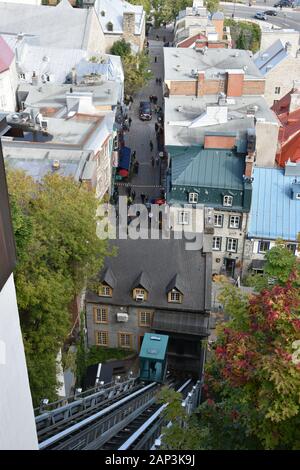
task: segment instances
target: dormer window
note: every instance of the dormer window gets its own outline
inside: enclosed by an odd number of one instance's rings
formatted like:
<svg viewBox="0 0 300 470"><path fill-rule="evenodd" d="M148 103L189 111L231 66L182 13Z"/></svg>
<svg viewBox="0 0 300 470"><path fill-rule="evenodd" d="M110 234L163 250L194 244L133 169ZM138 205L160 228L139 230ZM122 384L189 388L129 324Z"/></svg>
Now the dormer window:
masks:
<svg viewBox="0 0 300 470"><path fill-rule="evenodd" d="M175 303L182 303L182 300L183 296L178 290L174 289L172 289L168 294L168 302Z"/></svg>
<svg viewBox="0 0 300 470"><path fill-rule="evenodd" d="M194 192L190 192L192 193L189 193L189 203L194 204L192 203L197 203L198 201L198 193Z"/></svg>
<svg viewBox="0 0 300 470"><path fill-rule="evenodd" d="M112 288L109 286L105 284L101 284L99 290L99 296L108 297L112 297Z"/></svg>
<svg viewBox="0 0 300 470"><path fill-rule="evenodd" d="M113 31L113 23L112 22L108 22L107 25L107 30L109 31Z"/></svg>
<svg viewBox="0 0 300 470"><path fill-rule="evenodd" d="M101 16L104 17L105 17L105 12L103 9L101 12Z"/></svg>
<svg viewBox="0 0 300 470"><path fill-rule="evenodd" d="M233 197L229 195L225 195L223 198L223 206L227 207L231 207L233 203Z"/></svg>
<svg viewBox="0 0 300 470"><path fill-rule="evenodd" d="M299 192L295 194L295 199L300 200L300 192Z"/></svg>
<svg viewBox="0 0 300 470"><path fill-rule="evenodd" d="M133 291L133 299L137 301L142 301L147 300L148 296L148 292L145 289L141 288L134 288Z"/></svg>

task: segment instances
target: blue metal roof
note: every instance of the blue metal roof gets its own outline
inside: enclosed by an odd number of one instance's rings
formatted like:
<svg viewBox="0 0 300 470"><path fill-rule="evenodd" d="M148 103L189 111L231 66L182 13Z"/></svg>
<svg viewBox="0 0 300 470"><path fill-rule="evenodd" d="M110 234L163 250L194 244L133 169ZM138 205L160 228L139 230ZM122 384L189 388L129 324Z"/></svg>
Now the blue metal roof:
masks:
<svg viewBox="0 0 300 470"><path fill-rule="evenodd" d="M256 53L254 57L254 61L256 65L260 71L264 76L270 71L277 65L283 61L288 55L284 45L280 39L275 42L268 48L262 52Z"/></svg>
<svg viewBox="0 0 300 470"><path fill-rule="evenodd" d="M253 175L254 179L253 183L252 202L248 234L249 237L272 239L276 239L280 238L286 240L293 241L297 241L297 236L300 231L300 200L292 199L292 183L295 177L284 175L284 170L273 168L259 168L255 167Z"/></svg>

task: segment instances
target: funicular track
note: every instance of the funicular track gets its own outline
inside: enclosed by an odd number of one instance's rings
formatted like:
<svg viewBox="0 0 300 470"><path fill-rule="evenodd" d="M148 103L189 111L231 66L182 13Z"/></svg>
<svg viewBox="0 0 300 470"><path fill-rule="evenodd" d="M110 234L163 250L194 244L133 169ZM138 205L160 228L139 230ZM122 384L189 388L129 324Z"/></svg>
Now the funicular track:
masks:
<svg viewBox="0 0 300 470"><path fill-rule="evenodd" d="M39 425L39 448L48 450L55 449L59 450L94 449L119 449L134 435L134 445L143 444L143 439L147 434L153 436L152 427L152 423L157 429L156 435L159 435L163 420L161 415L162 411L162 406L155 403L157 395L161 385L155 382L146 384L136 379L130 379L131 383L123 387L121 392L117 394L115 388L111 387L108 393L100 395L101 391L84 398L89 405L85 410L81 407L80 411L75 409L79 404L74 401L71 408L74 412L70 414L70 404L36 417L37 429ZM191 379L184 381L169 377L166 384L185 393L193 383ZM57 419L67 413L65 418L51 424L51 413ZM45 419L48 419L48 425L45 427ZM119 389L121 384L118 384Z"/></svg>

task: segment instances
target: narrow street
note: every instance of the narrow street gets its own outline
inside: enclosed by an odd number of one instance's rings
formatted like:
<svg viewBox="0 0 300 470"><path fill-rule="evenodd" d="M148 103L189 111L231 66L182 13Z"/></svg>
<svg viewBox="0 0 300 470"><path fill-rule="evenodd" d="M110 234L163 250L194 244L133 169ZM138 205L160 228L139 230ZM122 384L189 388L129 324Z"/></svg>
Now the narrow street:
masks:
<svg viewBox="0 0 300 470"><path fill-rule="evenodd" d="M162 85L156 83L156 78L163 78L163 40L156 40L156 35L160 33L160 39L162 39L165 30L154 30L148 36L149 46L150 65L153 75L153 77L143 89L133 96L134 101L128 115L132 120L130 131L125 133L125 145L131 148L131 152L136 151L136 159L139 163L139 168L138 175L134 174L128 183L119 183L119 194L125 194L128 184L136 193L135 202L141 202L140 196L141 192L148 196L150 202L152 198L157 198L161 196L160 175L160 161L152 165L151 157L153 156L155 160L158 156L157 140L155 130L155 124L157 121L157 116L154 110L154 105L152 104L152 121L141 121L139 118L139 105L140 101L149 101L150 95L157 96L158 100L157 102L158 106L163 107L163 98ZM150 140L153 144L153 151L150 150Z"/></svg>

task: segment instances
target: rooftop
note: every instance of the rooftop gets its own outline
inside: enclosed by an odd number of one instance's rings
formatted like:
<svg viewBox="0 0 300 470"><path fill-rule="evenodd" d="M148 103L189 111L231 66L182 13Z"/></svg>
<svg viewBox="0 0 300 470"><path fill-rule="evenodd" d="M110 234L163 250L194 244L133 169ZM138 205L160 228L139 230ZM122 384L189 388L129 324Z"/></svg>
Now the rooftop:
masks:
<svg viewBox="0 0 300 470"><path fill-rule="evenodd" d="M94 13L93 9L75 9L67 2L62 2L55 7L51 6L42 6L26 4L8 3L0 3L0 34L5 33L13 33L17 34L22 33L28 34L32 36L38 36L41 45L48 46L54 45L58 47L71 48L86 49L91 25L92 16Z"/></svg>
<svg viewBox="0 0 300 470"><path fill-rule="evenodd" d="M297 241L297 236L300 231L300 201L292 198L292 183L295 177L291 176L285 176L284 170L272 168L261 168L255 167L253 174L254 179L253 184L252 201L252 205L250 213L250 220L248 233L248 237L271 239L275 239L280 238L286 240L293 241Z"/></svg>
<svg viewBox="0 0 300 470"><path fill-rule="evenodd" d="M264 76L268 74L274 67L280 63L287 57L288 57L288 53L282 41L279 39L274 42L271 46L264 51L256 53L254 57L254 62L260 71Z"/></svg>
<svg viewBox="0 0 300 470"><path fill-rule="evenodd" d="M0 73L4 72L4 71L8 70L14 58L14 54L12 50L6 41L0 36Z"/></svg>
<svg viewBox="0 0 300 470"><path fill-rule="evenodd" d="M114 34L119 33L123 34L123 14L127 12L131 12L135 13L135 34L141 34L142 30L143 22L145 15L144 11L143 6L139 5L134 5L127 2L123 0L114 0L113 2L110 0L96 0L94 6L103 30L105 34L106 33ZM107 25L110 21L113 25L113 32L108 30ZM106 15L101 15L103 11Z"/></svg>
<svg viewBox="0 0 300 470"><path fill-rule="evenodd" d="M263 79L263 77L253 61L248 51L243 50L218 48L214 49L208 49L205 54L190 48L186 49L165 47L164 50L165 81L174 80L195 81L195 77L191 73L192 70L204 71L207 79L212 79L224 74L228 70L234 70L243 69L245 73L245 79Z"/></svg>
<svg viewBox="0 0 300 470"><path fill-rule="evenodd" d="M208 149L202 149L198 147L184 148L178 147L172 149L172 185L184 185L227 189L232 190L244 190L243 178L245 163L245 157L236 155L236 153L230 150Z"/></svg>
<svg viewBox="0 0 300 470"><path fill-rule="evenodd" d="M254 118L264 120L278 126L278 121L274 112L270 110L264 98L260 96L250 95L228 99L222 107L218 106L219 95L205 95L207 96L197 98L192 96L171 96L165 99L165 143L167 146L178 145L184 146L189 145L203 145L204 141L204 135L209 131L236 132L238 140L244 139L247 129L254 127ZM209 113L206 111L210 108ZM252 115L248 112L251 110ZM223 108L222 112L219 111Z"/></svg>
<svg viewBox="0 0 300 470"><path fill-rule="evenodd" d="M91 291L87 293L87 302L100 302L105 304L128 305L157 308L164 308L176 311L188 310L200 312L210 308L211 282L210 265L201 251L190 251L185 249L185 240L161 240L143 239L133 240L111 240L110 244L117 247L117 257L107 257L103 271L109 266L116 279L116 284L111 298L100 297ZM148 295L148 299L140 304L132 299L132 289L141 272L151 286ZM180 287L184 291L182 304L168 303L166 290L176 275L180 280Z"/></svg>

